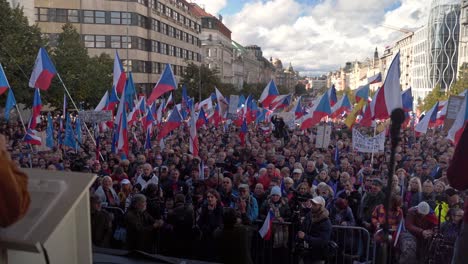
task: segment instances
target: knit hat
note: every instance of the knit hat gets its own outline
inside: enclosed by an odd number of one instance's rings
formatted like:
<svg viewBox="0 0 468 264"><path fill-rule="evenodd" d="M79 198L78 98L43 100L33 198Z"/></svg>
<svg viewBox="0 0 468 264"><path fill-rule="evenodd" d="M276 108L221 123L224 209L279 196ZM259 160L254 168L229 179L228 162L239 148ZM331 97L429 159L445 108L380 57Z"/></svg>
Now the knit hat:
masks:
<svg viewBox="0 0 468 264"><path fill-rule="evenodd" d="M273 187L272 188L270 194L271 195L276 195L281 196L281 191L280 187L276 186L275 186Z"/></svg>
<svg viewBox="0 0 468 264"><path fill-rule="evenodd" d="M417 209L418 213L422 215L427 215L430 211L430 207L427 202L423 202L425 201L418 203Z"/></svg>

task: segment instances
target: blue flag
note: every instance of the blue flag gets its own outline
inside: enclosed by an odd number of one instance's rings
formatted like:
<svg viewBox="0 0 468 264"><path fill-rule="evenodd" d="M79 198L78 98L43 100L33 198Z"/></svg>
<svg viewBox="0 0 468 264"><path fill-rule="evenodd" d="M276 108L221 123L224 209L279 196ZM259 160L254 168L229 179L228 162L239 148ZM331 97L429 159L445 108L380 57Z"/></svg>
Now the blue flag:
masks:
<svg viewBox="0 0 468 264"><path fill-rule="evenodd" d="M79 118L76 118L75 125L75 132L78 143L82 144L82 137L81 122Z"/></svg>
<svg viewBox="0 0 468 264"><path fill-rule="evenodd" d="M46 137L46 146L52 149L54 146L54 139L53 135L54 131L53 125L53 121L50 113L48 113L47 118L48 126L47 124Z"/></svg>
<svg viewBox="0 0 468 264"><path fill-rule="evenodd" d="M73 129L71 125L70 119L68 113L66 116L66 123L65 132L64 145L72 148L76 148L76 141L74 135Z"/></svg>
<svg viewBox="0 0 468 264"><path fill-rule="evenodd" d="M16 106L16 102L12 89L10 88L8 92L8 95L5 108L5 118L8 122L9 119L9 116L12 109Z"/></svg>
<svg viewBox="0 0 468 264"><path fill-rule="evenodd" d="M127 102L129 110L130 108L131 110L134 106L134 99L136 92L136 91L132 75L132 73L130 72L125 84L125 97L126 97L125 101Z"/></svg>

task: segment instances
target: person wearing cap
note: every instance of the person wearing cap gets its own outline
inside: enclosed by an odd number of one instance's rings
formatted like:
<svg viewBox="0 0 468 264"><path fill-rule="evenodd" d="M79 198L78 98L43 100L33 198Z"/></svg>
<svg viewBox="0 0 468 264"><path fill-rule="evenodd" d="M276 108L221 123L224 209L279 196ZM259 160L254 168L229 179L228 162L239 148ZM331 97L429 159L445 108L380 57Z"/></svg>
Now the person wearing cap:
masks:
<svg viewBox="0 0 468 264"><path fill-rule="evenodd" d="M417 206L414 206L409 209L405 221L405 225L406 231L402 232L399 240L401 252L400 263L414 263L414 260L421 261L419 263L424 260L425 250L427 248L428 244L434 233L433 229L438 225L438 221L434 213L431 213L431 209L428 203L424 202L420 202Z"/></svg>
<svg viewBox="0 0 468 264"><path fill-rule="evenodd" d="M331 240L332 225L329 216L329 212L325 207L325 200L320 196L310 199L312 204L310 212L306 216L297 234L297 238L299 242L304 243L304 248L307 248L307 252L303 257L303 264L314 263L324 263L324 258L325 260L329 241Z"/></svg>
<svg viewBox="0 0 468 264"><path fill-rule="evenodd" d="M282 197L281 190L279 186L273 186L271 189L269 198L264 202L260 210L260 214L259 218L263 220L267 215L270 211L273 212L275 220L281 223L289 220L291 213L290 208L286 199ZM286 262L287 258L287 249L289 234L288 226L281 224L273 224L273 231L271 235L273 239L273 259L275 263L282 263Z"/></svg>
<svg viewBox="0 0 468 264"><path fill-rule="evenodd" d="M239 192L239 196L236 203L235 207L236 211L240 214L242 223L247 224L253 223L257 219L258 215L258 204L256 198L251 195L249 187L247 184L239 184L238 188Z"/></svg>
<svg viewBox="0 0 468 264"><path fill-rule="evenodd" d="M132 186L131 182L127 179L123 179L120 183L121 187L119 192L118 195L120 202L120 206L124 211L126 207L127 196L128 198L129 196L132 191Z"/></svg>
<svg viewBox="0 0 468 264"><path fill-rule="evenodd" d="M302 181L302 173L303 173L302 169L298 168L295 168L293 171L292 178L294 182L293 187L296 191L299 185Z"/></svg>
<svg viewBox="0 0 468 264"><path fill-rule="evenodd" d="M110 244L112 236L112 218L110 214L106 211L102 209L102 201L98 195L94 194L90 196L90 213L92 241L93 245L100 247L110 247Z"/></svg>
<svg viewBox="0 0 468 264"><path fill-rule="evenodd" d="M360 210L359 219L362 223L364 227L368 229L371 228L371 223L372 213L377 206L385 202L385 195L382 191L383 183L380 178L373 178L372 183L370 191L364 194L362 201Z"/></svg>

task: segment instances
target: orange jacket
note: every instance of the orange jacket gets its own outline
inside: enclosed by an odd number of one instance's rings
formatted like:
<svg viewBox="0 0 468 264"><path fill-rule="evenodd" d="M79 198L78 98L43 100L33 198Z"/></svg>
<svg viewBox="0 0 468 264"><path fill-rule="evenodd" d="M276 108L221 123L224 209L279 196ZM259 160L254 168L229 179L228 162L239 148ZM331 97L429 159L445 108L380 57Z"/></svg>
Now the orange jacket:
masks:
<svg viewBox="0 0 468 264"><path fill-rule="evenodd" d="M16 165L10 159L9 154L5 151L0 151L0 227L6 227L17 221L25 215L30 203L30 198L28 190L28 179L26 174L18 169Z"/></svg>

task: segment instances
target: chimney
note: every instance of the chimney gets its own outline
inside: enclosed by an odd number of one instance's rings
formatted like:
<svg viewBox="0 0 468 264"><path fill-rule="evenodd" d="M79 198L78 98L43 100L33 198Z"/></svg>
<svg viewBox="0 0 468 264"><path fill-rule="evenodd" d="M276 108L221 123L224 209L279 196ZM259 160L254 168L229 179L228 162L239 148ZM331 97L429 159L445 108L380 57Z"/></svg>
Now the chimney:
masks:
<svg viewBox="0 0 468 264"><path fill-rule="evenodd" d="M223 19L223 16L220 14L218 14L218 18L221 23Z"/></svg>

